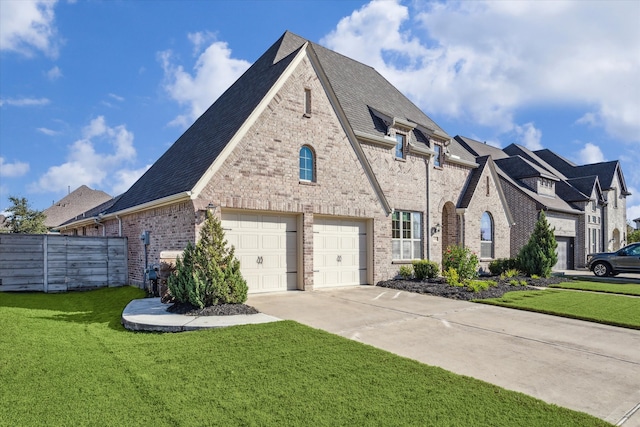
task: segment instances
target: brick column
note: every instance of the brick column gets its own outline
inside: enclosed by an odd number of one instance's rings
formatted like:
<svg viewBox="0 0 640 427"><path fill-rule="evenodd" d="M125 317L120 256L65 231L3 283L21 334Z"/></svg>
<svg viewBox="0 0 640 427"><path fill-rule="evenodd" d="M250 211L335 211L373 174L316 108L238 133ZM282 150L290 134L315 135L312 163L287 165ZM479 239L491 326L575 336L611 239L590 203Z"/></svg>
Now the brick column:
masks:
<svg viewBox="0 0 640 427"><path fill-rule="evenodd" d="M313 229L314 217L311 205L305 205L303 209L302 251L303 264L303 290L309 291L314 289L313 264Z"/></svg>

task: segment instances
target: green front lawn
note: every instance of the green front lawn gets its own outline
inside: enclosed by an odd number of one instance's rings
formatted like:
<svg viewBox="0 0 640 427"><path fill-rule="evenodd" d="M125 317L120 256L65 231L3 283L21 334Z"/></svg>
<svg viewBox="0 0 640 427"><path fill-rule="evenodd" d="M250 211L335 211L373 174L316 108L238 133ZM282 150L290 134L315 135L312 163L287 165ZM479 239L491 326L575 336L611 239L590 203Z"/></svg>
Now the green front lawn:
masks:
<svg viewBox="0 0 640 427"><path fill-rule="evenodd" d="M640 298L600 293L569 291L571 290L542 290L540 291L522 291L508 292L500 298L477 300L477 302L527 310L590 321L617 326L621 326L640 330Z"/></svg>
<svg viewBox="0 0 640 427"><path fill-rule="evenodd" d="M461 376L290 321L175 334L135 333L124 330L120 324L121 311L131 299L143 297L141 291L129 287L78 293L54 294L0 294L0 424L16 426L103 425L152 426L255 425L350 425L546 426L550 425L585 426L609 425L602 420L553 405L473 379Z"/></svg>
<svg viewBox="0 0 640 427"><path fill-rule="evenodd" d="M597 282L585 281L575 281L548 286L551 288L558 288L588 291L619 294L640 296L640 284L618 284Z"/></svg>

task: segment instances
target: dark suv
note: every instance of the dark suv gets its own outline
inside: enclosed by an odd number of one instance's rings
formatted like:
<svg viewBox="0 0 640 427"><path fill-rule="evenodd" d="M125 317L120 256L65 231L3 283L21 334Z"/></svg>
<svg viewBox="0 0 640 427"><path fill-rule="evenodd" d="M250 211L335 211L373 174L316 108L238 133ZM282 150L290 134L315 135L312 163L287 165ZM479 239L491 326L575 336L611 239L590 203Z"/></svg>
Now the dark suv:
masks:
<svg viewBox="0 0 640 427"><path fill-rule="evenodd" d="M630 273L640 273L640 242L631 244L615 252L590 254L587 255L587 266L596 276L603 277L627 272Z"/></svg>

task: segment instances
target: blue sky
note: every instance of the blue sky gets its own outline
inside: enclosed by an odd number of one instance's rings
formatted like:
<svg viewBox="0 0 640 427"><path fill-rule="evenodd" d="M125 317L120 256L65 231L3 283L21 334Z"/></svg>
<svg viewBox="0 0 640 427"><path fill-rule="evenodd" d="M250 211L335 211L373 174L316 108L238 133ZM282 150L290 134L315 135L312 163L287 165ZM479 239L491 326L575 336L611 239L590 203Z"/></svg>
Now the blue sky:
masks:
<svg viewBox="0 0 640 427"><path fill-rule="evenodd" d="M382 1L114 1L52 1L0 0L0 211L9 206L8 195L26 197L35 209L44 209L82 184L116 195L126 190L237 77L287 30L375 67L451 135L459 134L502 147L515 142L533 149L548 148L579 164L620 159L631 197L627 199L629 220L640 216L640 1L537 2L517 1L482 2Z"/></svg>

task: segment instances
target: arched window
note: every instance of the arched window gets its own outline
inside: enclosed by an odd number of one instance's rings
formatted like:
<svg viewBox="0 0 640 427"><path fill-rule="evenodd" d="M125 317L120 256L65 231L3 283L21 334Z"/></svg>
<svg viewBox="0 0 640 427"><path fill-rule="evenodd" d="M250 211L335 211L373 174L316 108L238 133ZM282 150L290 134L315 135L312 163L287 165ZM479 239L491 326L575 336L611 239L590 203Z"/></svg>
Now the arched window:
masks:
<svg viewBox="0 0 640 427"><path fill-rule="evenodd" d="M493 220L489 212L483 212L481 219L480 233L481 232L481 249L480 258L494 258L494 231Z"/></svg>
<svg viewBox="0 0 640 427"><path fill-rule="evenodd" d="M308 181L312 182L315 181L314 170L314 156L311 148L307 146L303 146L300 150L299 171L299 179L302 181Z"/></svg>

